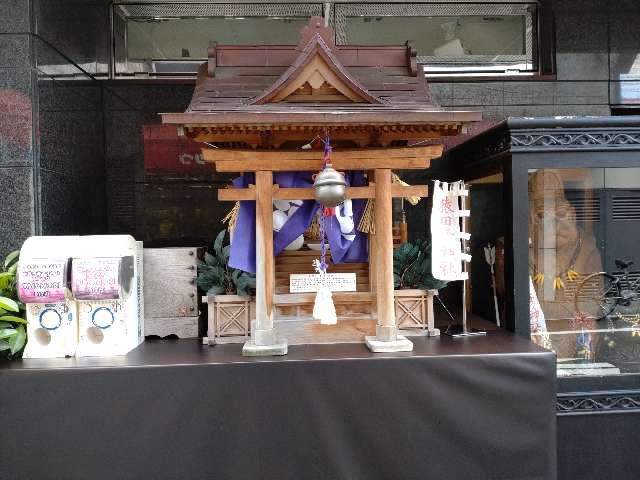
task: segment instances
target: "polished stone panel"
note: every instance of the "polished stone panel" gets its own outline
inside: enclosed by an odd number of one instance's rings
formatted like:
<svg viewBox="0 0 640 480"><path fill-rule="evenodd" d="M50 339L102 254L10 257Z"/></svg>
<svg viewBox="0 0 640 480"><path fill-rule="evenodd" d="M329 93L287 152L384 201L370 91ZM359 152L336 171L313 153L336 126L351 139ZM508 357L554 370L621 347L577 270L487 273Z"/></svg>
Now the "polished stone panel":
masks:
<svg viewBox="0 0 640 480"><path fill-rule="evenodd" d="M35 232L33 188L33 171L31 166L26 167L0 167L0 257L13 250L20 247L24 240Z"/></svg>
<svg viewBox="0 0 640 480"><path fill-rule="evenodd" d="M640 3L636 3L636 10L614 10L611 12L610 45L611 50L610 59L610 78L613 80L640 80L640 37L638 34L638 26L640 23Z"/></svg>
<svg viewBox="0 0 640 480"><path fill-rule="evenodd" d="M28 34L0 34L0 67L28 68L31 66L30 39Z"/></svg>
<svg viewBox="0 0 640 480"><path fill-rule="evenodd" d="M86 178L45 170L41 170L41 177L42 186L41 195L42 223L42 233L48 235L70 235L106 233L105 216L104 187L102 179Z"/></svg>
<svg viewBox="0 0 640 480"><path fill-rule="evenodd" d="M118 85L111 83L105 89L105 108L111 110L128 110L135 109L159 112L183 112L188 106L193 94L194 84L162 85L140 84L122 85Z"/></svg>
<svg viewBox="0 0 640 480"><path fill-rule="evenodd" d="M491 105L487 106L471 105L458 105L454 108L457 110L473 110L482 112L483 120L500 121L505 118L504 113L504 105Z"/></svg>
<svg viewBox="0 0 640 480"><path fill-rule="evenodd" d="M449 106L453 104L453 84L449 83L436 83L428 82L428 87L432 97L439 105L444 106Z"/></svg>
<svg viewBox="0 0 640 480"><path fill-rule="evenodd" d="M142 179L144 175L144 166L143 125L160 124L160 117L156 112L150 112L129 110L127 111L105 111L105 118L106 155L110 160L110 165L119 168L125 168L136 174L137 178Z"/></svg>
<svg viewBox="0 0 640 480"><path fill-rule="evenodd" d="M556 51L557 79L562 80L599 80L608 78L608 27L607 23L608 15L602 0L584 0L580 2L564 2L554 5L556 28Z"/></svg>
<svg viewBox="0 0 640 480"><path fill-rule="evenodd" d="M75 234L106 233L106 205L104 150L104 137L101 87L96 81L78 80L53 81L47 78L40 78L38 82L39 109L40 161L42 184L41 206L43 215L42 228L44 234Z"/></svg>
<svg viewBox="0 0 640 480"><path fill-rule="evenodd" d="M526 81L518 82L504 82L504 105L542 105L553 104L555 100L555 86L554 82L540 81L542 82Z"/></svg>
<svg viewBox="0 0 640 480"><path fill-rule="evenodd" d="M608 53L577 53L573 52L565 53L559 52L556 54L557 72L557 78L560 80L603 80L608 78Z"/></svg>
<svg viewBox="0 0 640 480"><path fill-rule="evenodd" d="M33 164L32 147L32 123L31 112L23 114L12 114L0 113L0 166L24 166Z"/></svg>
<svg viewBox="0 0 640 480"><path fill-rule="evenodd" d="M605 116L610 115L610 108L608 104L601 105L556 105L554 115L559 116Z"/></svg>
<svg viewBox="0 0 640 480"><path fill-rule="evenodd" d="M45 78L38 79L39 105L39 109L42 111L56 110L54 111L69 110L101 110L101 87L98 81L56 81Z"/></svg>
<svg viewBox="0 0 640 480"><path fill-rule="evenodd" d="M144 158L142 126L146 124L157 124L161 120L155 112L150 112L131 110L113 111L105 110L106 165L107 197L107 208L109 215L109 231L113 233L134 233L136 226L136 210L135 185L136 179L144 180Z"/></svg>
<svg viewBox="0 0 640 480"><path fill-rule="evenodd" d="M601 82L556 82L555 103L559 105L564 104L609 104L609 99L608 84L605 80Z"/></svg>
<svg viewBox="0 0 640 480"><path fill-rule="evenodd" d="M43 170L41 173L41 200L42 222L42 234L47 235L61 235L77 233L76 229L78 221L77 216L72 207L73 193L73 182L70 175Z"/></svg>
<svg viewBox="0 0 640 480"><path fill-rule="evenodd" d="M40 161L42 168L58 172L64 172L71 175L77 175L80 164L88 164L94 167L97 159L100 163L99 168L103 167L101 159L103 155L102 120L101 111L80 110L76 111L40 111ZM93 176L101 176L101 172L98 170L93 172Z"/></svg>
<svg viewBox="0 0 640 480"><path fill-rule="evenodd" d="M610 96L612 105L631 104L640 104L640 79L636 81L622 81L620 82L612 81L610 85Z"/></svg>
<svg viewBox="0 0 640 480"><path fill-rule="evenodd" d="M28 97L32 97L32 69L29 67L5 67L0 69L0 91L12 90L21 93Z"/></svg>
<svg viewBox="0 0 640 480"><path fill-rule="evenodd" d="M484 106L495 105L504 105L504 86L503 82L480 82L476 83L453 83L453 100L452 104L456 106L467 105L480 105Z"/></svg>
<svg viewBox="0 0 640 480"><path fill-rule="evenodd" d="M104 1L80 1L38 0L35 5L35 14L38 27L37 33L44 39L66 55L73 62L79 65L85 70L92 74L101 74L107 72L109 27L108 2ZM53 51L44 51L39 57L39 62L65 65L68 61L60 61Z"/></svg>
<svg viewBox="0 0 640 480"><path fill-rule="evenodd" d="M556 105L505 105L503 112L505 118L512 117L535 117L554 116L556 109Z"/></svg>
<svg viewBox="0 0 640 480"><path fill-rule="evenodd" d="M0 68L0 166L19 165L32 165L32 132L33 128L31 90L31 70L27 68Z"/></svg>
<svg viewBox="0 0 640 480"><path fill-rule="evenodd" d="M31 25L30 22L30 0L0 0L0 11L3 15L0 15L0 33L23 33L30 32Z"/></svg>

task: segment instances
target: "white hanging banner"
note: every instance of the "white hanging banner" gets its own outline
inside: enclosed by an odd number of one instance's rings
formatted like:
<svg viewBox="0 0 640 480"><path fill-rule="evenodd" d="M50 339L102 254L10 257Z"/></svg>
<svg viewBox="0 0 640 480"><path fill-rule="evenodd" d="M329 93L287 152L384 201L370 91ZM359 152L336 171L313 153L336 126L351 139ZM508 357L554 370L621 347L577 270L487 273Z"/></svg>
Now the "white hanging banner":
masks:
<svg viewBox="0 0 640 480"><path fill-rule="evenodd" d="M530 325L531 334L538 334L545 335L547 332L546 320L537 296L531 276L529 278L529 303Z"/></svg>
<svg viewBox="0 0 640 480"><path fill-rule="evenodd" d="M432 275L437 279L452 281L468 279L468 273L463 271L463 262L469 262L472 257L463 251L463 240L469 240L470 234L460 230L460 217L469 217L471 211L462 209L461 197L468 196L468 191L462 181L449 184L435 180L433 194L433 204L431 216L431 229Z"/></svg>

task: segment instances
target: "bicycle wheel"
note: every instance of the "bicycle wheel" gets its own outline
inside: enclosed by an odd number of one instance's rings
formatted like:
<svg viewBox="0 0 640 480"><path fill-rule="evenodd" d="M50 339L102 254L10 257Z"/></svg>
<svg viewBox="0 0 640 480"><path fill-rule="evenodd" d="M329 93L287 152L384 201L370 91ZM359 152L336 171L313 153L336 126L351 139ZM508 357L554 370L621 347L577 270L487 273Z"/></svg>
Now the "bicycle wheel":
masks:
<svg viewBox="0 0 640 480"><path fill-rule="evenodd" d="M602 320L612 313L618 304L621 298L619 284L615 276L602 272L598 272L587 276L579 283L574 296L574 303L576 312L587 319Z"/></svg>
<svg viewBox="0 0 640 480"><path fill-rule="evenodd" d="M640 297L639 292L631 288L621 288L620 292L621 300L618 305L617 312L622 318L634 318L640 314Z"/></svg>

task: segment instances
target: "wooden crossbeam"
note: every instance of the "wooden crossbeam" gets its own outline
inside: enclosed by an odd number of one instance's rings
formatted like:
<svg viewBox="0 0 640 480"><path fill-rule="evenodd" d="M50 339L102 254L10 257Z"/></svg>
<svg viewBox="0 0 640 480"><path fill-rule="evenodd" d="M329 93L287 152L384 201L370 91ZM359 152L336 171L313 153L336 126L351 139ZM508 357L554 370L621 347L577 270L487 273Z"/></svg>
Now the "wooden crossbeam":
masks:
<svg viewBox="0 0 640 480"><path fill-rule="evenodd" d="M273 199L282 200L309 200L315 198L315 193L313 188L281 188L274 184L273 193ZM221 201L230 201L255 200L255 188L251 186L248 188L227 188L218 190L218 199ZM416 185L406 186L395 184L391 186L392 197L428 197L428 185ZM348 187L346 191L347 198L356 199L375 198L375 192L374 183L368 186L360 187Z"/></svg>
<svg viewBox="0 0 640 480"><path fill-rule="evenodd" d="M322 167L322 160L320 152L303 150L283 151L238 150L220 149L203 149L203 158L208 161L214 163L217 171L222 172L269 171L319 171ZM332 165L338 170L370 170L379 168L398 169L423 169L429 167L431 159L439 157L444 149L441 144L416 147L356 149L350 150L336 150L332 152Z"/></svg>
<svg viewBox="0 0 640 480"><path fill-rule="evenodd" d="M226 142L244 142L253 147L272 145L278 147L288 141L302 141L306 142L316 134L324 132L322 128L295 130L273 131L264 129L250 130L227 128L203 128L196 128L192 134L194 141L202 143L207 142L211 143ZM356 142L357 145L362 147L374 143L384 146L395 140L404 140L417 141L442 137L442 133L427 126L422 127L405 127L397 131L387 130L377 127L362 127L339 129L332 129L330 134L332 141L348 140Z"/></svg>

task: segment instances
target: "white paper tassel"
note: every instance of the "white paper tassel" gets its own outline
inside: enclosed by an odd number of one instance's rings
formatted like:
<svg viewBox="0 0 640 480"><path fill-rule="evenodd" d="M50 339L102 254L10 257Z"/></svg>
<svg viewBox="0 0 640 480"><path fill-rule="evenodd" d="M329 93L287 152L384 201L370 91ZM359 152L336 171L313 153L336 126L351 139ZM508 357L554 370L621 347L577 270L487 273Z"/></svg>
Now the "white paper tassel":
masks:
<svg viewBox="0 0 640 480"><path fill-rule="evenodd" d="M333 325L337 324L337 317L335 307L332 298L331 290L322 284L317 291L313 311L313 316L316 320L320 320L320 324Z"/></svg>

